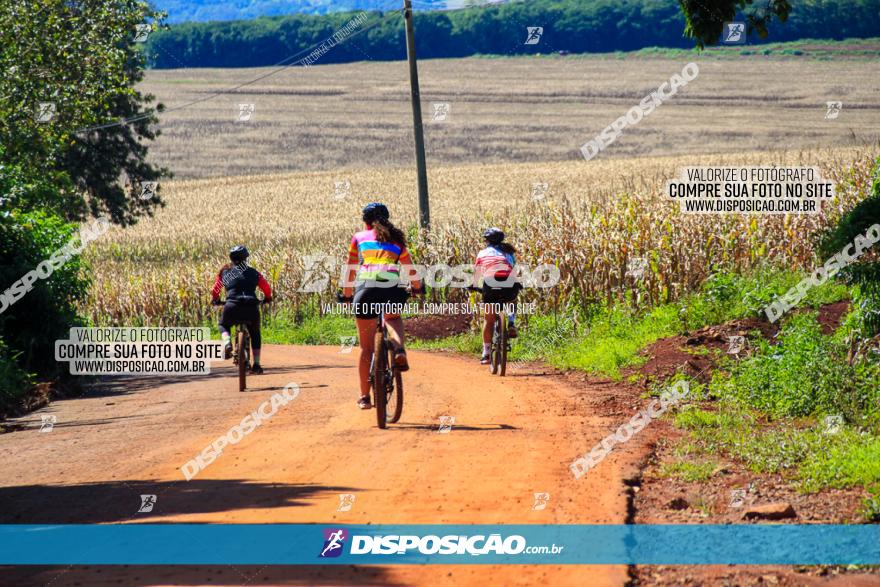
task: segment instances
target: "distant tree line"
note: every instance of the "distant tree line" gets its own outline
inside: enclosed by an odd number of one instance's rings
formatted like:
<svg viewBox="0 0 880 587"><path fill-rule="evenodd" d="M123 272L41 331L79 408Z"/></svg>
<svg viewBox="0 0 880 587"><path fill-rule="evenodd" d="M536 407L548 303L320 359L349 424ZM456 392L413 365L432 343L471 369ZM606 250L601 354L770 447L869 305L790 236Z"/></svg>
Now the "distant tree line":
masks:
<svg viewBox="0 0 880 587"><path fill-rule="evenodd" d="M691 48L695 41L684 36L685 19L677 0L530 0L500 5L445 12L418 12L415 17L417 52L421 58L460 57L478 54L514 55L565 51L571 53L629 51L648 47ZM254 20L179 24L153 34L147 42L146 49L150 65L157 68L267 66L319 44L352 19L355 12L322 15L297 15L258 18ZM751 34L750 42L779 42L806 38L829 39L862 38L880 36L880 0L797 0L785 22L775 24L766 40ZM399 11L373 12L355 35L322 57L321 64L365 60L395 60L405 58L404 22ZM758 0L745 8L745 13L760 16L762 10L773 6L773 0ZM544 27L540 41L534 44L525 44L527 27Z"/></svg>

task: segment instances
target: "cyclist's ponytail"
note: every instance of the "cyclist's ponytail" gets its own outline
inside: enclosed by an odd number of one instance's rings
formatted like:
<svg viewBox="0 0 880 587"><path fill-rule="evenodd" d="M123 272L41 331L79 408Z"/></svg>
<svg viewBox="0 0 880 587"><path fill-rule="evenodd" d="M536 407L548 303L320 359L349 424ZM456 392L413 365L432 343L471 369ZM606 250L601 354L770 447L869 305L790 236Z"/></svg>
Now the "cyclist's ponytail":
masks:
<svg viewBox="0 0 880 587"><path fill-rule="evenodd" d="M510 244L506 242L504 242L494 245L497 249L503 253L507 254L514 255L516 252L515 248Z"/></svg>
<svg viewBox="0 0 880 587"><path fill-rule="evenodd" d="M393 243L402 247L406 247L406 238L404 233L387 219L378 218L373 221L371 226L375 231L377 241Z"/></svg>

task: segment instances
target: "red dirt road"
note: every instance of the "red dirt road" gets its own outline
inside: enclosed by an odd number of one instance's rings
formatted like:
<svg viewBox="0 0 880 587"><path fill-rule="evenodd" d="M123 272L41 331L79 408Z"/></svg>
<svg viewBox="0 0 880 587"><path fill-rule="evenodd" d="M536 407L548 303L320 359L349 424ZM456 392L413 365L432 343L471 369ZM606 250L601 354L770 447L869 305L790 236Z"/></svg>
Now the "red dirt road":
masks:
<svg viewBox="0 0 880 587"><path fill-rule="evenodd" d="M436 353L410 352L412 369L405 375L406 399L402 421L383 431L375 427L375 412L356 409L356 353L341 354L338 347L267 346L264 351L265 375L249 379L253 388L241 394L229 363L208 376L121 378L104 383L82 398L62 401L8 424L22 426L0 437L0 460L5 464L0 486L0 523L148 523L159 522L258 523L625 523L627 511L626 479L648 439L637 438L617 449L582 480L575 480L567 466L630 416L611 386L585 387L527 367L499 379L474 360ZM472 585L489 582L502 585L623 585L627 579L627 567L531 566L229 567L143 567L7 568L0 571L9 584L93 585L222 584L295 584ZM299 396L222 455L191 481L185 481L179 467L291 381L302 388ZM158 500L152 513L137 513L141 494L155 494ZM438 433L440 415L456 417L451 433ZM42 415L55 415L58 421L50 432L39 432ZM351 511L338 511L342 493L356 495ZM551 494L545 510L533 510L534 494Z"/></svg>

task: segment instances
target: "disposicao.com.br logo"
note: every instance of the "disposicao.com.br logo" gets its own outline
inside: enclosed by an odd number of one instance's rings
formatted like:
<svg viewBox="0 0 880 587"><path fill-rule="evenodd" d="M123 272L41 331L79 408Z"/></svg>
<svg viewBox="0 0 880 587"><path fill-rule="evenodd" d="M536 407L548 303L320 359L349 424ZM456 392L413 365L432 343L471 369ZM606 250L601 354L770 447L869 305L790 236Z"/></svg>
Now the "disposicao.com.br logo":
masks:
<svg viewBox="0 0 880 587"><path fill-rule="evenodd" d="M455 535L390 535L352 535L348 555L405 555L409 554L428 555L479 555L560 554L565 546L557 545L528 546L525 538L520 535L510 535L503 538L501 534ZM348 534L342 529L324 529L324 545L318 558L337 557L342 553Z"/></svg>

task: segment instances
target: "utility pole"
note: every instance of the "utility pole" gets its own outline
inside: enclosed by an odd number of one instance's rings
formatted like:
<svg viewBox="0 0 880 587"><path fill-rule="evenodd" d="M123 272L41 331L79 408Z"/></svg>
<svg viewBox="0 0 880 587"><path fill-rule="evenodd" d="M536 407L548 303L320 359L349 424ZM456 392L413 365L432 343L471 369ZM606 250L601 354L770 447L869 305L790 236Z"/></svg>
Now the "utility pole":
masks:
<svg viewBox="0 0 880 587"><path fill-rule="evenodd" d="M404 12L407 48L411 89L416 162L418 179L420 222L422 228L430 228L430 219L425 150L418 75L415 48L413 18L411 0L404 0Z"/></svg>

